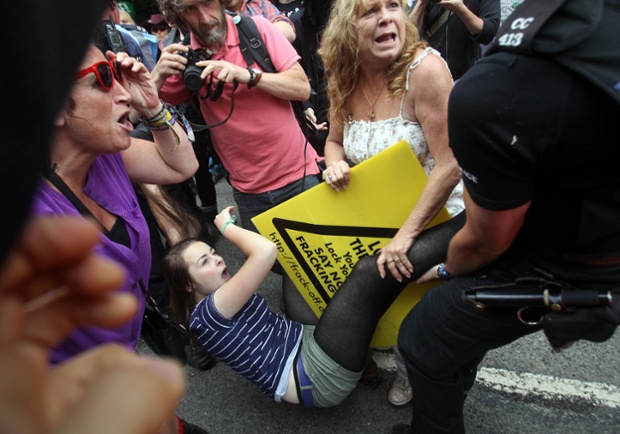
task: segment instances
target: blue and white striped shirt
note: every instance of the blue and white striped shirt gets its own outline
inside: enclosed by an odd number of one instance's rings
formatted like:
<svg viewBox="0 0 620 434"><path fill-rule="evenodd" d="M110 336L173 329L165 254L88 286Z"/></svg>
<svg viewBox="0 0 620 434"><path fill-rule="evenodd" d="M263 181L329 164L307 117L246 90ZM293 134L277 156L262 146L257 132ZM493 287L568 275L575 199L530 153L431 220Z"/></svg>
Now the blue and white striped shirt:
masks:
<svg viewBox="0 0 620 434"><path fill-rule="evenodd" d="M301 339L303 327L300 323L294 322L271 311L263 298L255 293L233 319L226 319L218 312L213 303L213 293L198 303L190 318L190 329L197 337L199 343L214 356L257 385L266 395L274 397L287 361Z"/></svg>

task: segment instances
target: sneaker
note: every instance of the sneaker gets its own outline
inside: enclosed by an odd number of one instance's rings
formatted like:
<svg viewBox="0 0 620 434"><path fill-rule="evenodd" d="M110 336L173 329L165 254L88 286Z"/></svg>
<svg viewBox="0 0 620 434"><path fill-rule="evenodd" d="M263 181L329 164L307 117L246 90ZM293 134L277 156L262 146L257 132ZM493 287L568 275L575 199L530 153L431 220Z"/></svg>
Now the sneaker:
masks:
<svg viewBox="0 0 620 434"><path fill-rule="evenodd" d="M388 395L388 399L390 403L396 406L402 406L408 403L412 400L412 388L408 380L397 375L391 388Z"/></svg>
<svg viewBox="0 0 620 434"><path fill-rule="evenodd" d="M181 418L177 417L179 426L179 433L186 434L209 434L208 431L207 431L196 425L189 423Z"/></svg>

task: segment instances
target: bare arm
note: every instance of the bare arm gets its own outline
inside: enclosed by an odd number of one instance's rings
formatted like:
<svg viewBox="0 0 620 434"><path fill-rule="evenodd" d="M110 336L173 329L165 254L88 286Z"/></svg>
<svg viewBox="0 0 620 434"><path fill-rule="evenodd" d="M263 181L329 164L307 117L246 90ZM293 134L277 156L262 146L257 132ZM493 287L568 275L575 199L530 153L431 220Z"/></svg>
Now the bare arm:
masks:
<svg viewBox="0 0 620 434"><path fill-rule="evenodd" d="M448 98L452 87L452 80L443 61L435 55L428 55L411 74L410 83L413 89L413 101L415 113L424 133L431 154L435 163L420 197L404 223L395 236L382 250L377 262L380 274L385 277L385 264L397 280L402 280L402 275L409 277L413 271L413 265L408 261L407 253L419 235L424 230L445 204L452 191L459 181L461 176L459 167L448 144L447 119Z"/></svg>
<svg viewBox="0 0 620 434"><path fill-rule="evenodd" d="M128 175L132 182L156 184L173 184L181 182L192 176L198 168L198 163L192 145L178 120L171 129L160 131L152 131L154 142L132 138L131 147L121 152Z"/></svg>
<svg viewBox="0 0 620 434"><path fill-rule="evenodd" d="M468 30L474 36L479 34L482 30L484 25L484 21L469 9L467 7L462 0L441 0L436 3L448 10L457 14ZM412 22L420 29L424 23L423 20L427 0L418 0L415 5L409 16Z"/></svg>
<svg viewBox="0 0 620 434"><path fill-rule="evenodd" d="M286 38L291 44L295 41L296 35L294 29L294 27L289 22L283 21L277 21L273 23L276 28L281 31Z"/></svg>
<svg viewBox="0 0 620 434"><path fill-rule="evenodd" d="M300 64L296 61L288 70L277 73L263 73L263 77L258 84L257 87L262 89L273 95L282 99L304 101L310 97L311 90L308 78ZM249 72L245 71L247 72L249 81Z"/></svg>
<svg viewBox="0 0 620 434"><path fill-rule="evenodd" d="M410 19L418 29L421 29L423 24L423 19L424 11L428 0L418 0L409 15Z"/></svg>
<svg viewBox="0 0 620 434"><path fill-rule="evenodd" d="M183 128L178 121L171 128L160 131L153 131L155 145L151 142L132 138L130 147L121 153L128 175L132 182L159 184L178 183L192 176L199 167L191 144ZM154 82L143 64L139 63L124 53L115 54L108 52L108 58L116 58L125 78L123 86L131 96L130 104L135 111L142 116L147 118L159 113L162 108Z"/></svg>
<svg viewBox="0 0 620 434"><path fill-rule="evenodd" d="M247 302L264 281L271 269L276 259L277 251L275 244L257 233L244 229L231 223L226 225L224 236L238 247L247 258L240 270L214 293L214 303L218 311L226 318L232 318ZM231 218L231 213L235 207L227 207L215 218L215 224L220 231Z"/></svg>
<svg viewBox="0 0 620 434"><path fill-rule="evenodd" d="M350 169L343 146L343 126L333 121L328 134L324 151L326 169L323 173L323 177L325 181L330 187L336 191L346 190L348 184L350 180Z"/></svg>
<svg viewBox="0 0 620 434"><path fill-rule="evenodd" d="M306 101L310 96L310 85L307 77L300 64L296 62L288 69L284 71L272 73L263 72L262 77L256 86L276 97L286 100L293 100ZM236 80L239 84L246 85L250 80L250 73L246 67L236 65L226 61L217 60L219 61L210 61L198 62L197 65L205 67L201 75L205 79L214 71L218 71L218 79L230 83Z"/></svg>
<svg viewBox="0 0 620 434"><path fill-rule="evenodd" d="M269 1L261 1L260 3L261 15L273 24L285 37L290 43L293 43L296 37L294 25L291 20L272 3ZM243 9L242 13L247 13L247 9L244 4L241 8Z"/></svg>
<svg viewBox="0 0 620 434"><path fill-rule="evenodd" d="M443 0L437 3L447 9L457 14L468 30L473 35L479 34L482 30L484 25L484 21L469 9L463 2L463 0Z"/></svg>
<svg viewBox="0 0 620 434"><path fill-rule="evenodd" d="M502 211L493 211L482 208L475 204L466 191L464 193L467 219L465 225L453 238L450 244L447 261L444 268L454 275L461 275L471 273L492 262L502 255L512 244L522 226L531 202L510 210Z"/></svg>

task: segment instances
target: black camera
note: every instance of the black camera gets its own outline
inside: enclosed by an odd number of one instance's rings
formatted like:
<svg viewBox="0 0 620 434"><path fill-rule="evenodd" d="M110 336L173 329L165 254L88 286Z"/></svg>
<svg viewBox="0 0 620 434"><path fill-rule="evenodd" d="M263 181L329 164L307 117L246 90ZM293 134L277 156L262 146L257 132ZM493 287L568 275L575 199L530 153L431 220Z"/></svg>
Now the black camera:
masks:
<svg viewBox="0 0 620 434"><path fill-rule="evenodd" d="M212 57L204 50L194 50L191 48L186 52L177 53L187 58L187 64L183 76L184 83L187 89L191 92L195 92L202 88L204 84L204 79L201 78L201 74L204 68L196 65L197 62L208 60Z"/></svg>

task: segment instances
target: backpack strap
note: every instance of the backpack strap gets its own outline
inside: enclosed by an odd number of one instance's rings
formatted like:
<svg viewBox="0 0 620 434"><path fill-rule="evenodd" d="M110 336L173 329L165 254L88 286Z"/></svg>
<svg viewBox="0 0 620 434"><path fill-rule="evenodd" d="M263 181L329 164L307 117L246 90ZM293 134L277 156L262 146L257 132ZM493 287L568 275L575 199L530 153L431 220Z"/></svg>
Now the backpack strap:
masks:
<svg viewBox="0 0 620 434"><path fill-rule="evenodd" d="M255 22L250 16L240 15L226 11L232 16L237 28L240 42L240 49L248 67L255 63L265 72L271 73L276 72L263 41ZM290 101L295 117L306 139L309 137L310 129L315 129L306 118L303 106L303 102L297 101Z"/></svg>
<svg viewBox="0 0 620 434"><path fill-rule="evenodd" d="M265 72L275 72L275 70L261 36L253 19L249 16L232 14L237 28L240 42L240 49L248 67L255 63Z"/></svg>

